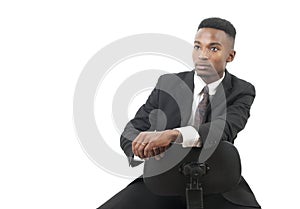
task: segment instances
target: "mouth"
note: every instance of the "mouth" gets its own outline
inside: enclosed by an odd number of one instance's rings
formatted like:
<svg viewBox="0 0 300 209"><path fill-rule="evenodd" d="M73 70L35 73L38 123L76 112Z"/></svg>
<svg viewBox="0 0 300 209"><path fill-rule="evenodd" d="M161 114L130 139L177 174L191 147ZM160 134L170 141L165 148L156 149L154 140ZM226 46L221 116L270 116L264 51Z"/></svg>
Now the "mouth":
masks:
<svg viewBox="0 0 300 209"><path fill-rule="evenodd" d="M209 64L197 64L196 63L195 68L201 70L210 69L211 67L211 65Z"/></svg>

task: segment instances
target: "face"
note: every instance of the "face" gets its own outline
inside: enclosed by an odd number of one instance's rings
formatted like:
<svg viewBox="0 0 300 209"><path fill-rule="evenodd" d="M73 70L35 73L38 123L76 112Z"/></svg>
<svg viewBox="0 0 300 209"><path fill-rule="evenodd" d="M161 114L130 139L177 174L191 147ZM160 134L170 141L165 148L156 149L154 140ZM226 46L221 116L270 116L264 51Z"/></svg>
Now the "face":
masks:
<svg viewBox="0 0 300 209"><path fill-rule="evenodd" d="M202 28L198 30L198 31L195 37L193 55L192 55L196 73L207 83L213 82L219 79L223 76L227 63L233 61L235 55L235 51L233 49L233 39L227 35L224 31L216 29L210 28Z"/></svg>

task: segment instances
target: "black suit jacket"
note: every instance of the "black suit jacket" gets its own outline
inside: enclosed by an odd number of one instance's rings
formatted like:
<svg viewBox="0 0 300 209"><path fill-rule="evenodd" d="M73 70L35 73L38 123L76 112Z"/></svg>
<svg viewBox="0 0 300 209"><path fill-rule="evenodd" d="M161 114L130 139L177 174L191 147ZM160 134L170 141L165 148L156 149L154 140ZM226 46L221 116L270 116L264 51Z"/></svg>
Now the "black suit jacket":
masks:
<svg viewBox="0 0 300 209"><path fill-rule="evenodd" d="M131 145L132 142L139 133L143 131L147 131L172 129L186 126L190 117L193 99L194 83L194 70L175 74L165 74L160 77L155 88L151 93L146 102L137 112L135 116L126 126L120 140L121 147L130 160L133 156ZM253 85L245 81L240 79L226 71L224 79L218 87L215 95L210 100L210 104L206 112L206 118L205 123L200 126L198 132L205 148L221 140L226 140L232 143L237 136L238 132L244 128L250 115L250 108L255 97L255 89ZM245 206L260 207L256 200L254 195L245 180L242 177L239 185L231 191L222 194L226 199L236 204Z"/></svg>

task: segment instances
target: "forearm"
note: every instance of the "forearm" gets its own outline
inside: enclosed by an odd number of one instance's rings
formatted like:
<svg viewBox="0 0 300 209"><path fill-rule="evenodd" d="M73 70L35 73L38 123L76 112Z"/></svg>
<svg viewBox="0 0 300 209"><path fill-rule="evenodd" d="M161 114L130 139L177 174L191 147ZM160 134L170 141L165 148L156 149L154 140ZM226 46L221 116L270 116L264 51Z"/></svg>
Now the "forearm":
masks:
<svg viewBox="0 0 300 209"><path fill-rule="evenodd" d="M205 144L208 139L212 144L216 141L225 140L233 143L239 132L244 129L248 120L250 116L250 109L252 102L247 104L242 102L238 102L235 104L230 106L226 109L226 113L213 118L213 120L205 123L200 126L198 130L191 126L182 127L176 129L181 132L183 140L182 144L184 148L185 147L201 146Z"/></svg>

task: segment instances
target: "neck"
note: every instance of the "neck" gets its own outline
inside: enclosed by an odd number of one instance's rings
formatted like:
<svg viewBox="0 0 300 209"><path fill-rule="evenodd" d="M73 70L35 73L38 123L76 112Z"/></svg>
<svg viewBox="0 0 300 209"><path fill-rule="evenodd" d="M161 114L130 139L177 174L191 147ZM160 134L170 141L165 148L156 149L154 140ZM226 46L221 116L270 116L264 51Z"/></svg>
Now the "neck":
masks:
<svg viewBox="0 0 300 209"><path fill-rule="evenodd" d="M216 75L212 76L201 76L200 74L201 79L207 84L208 84L212 83L218 80L223 77L224 72L223 74L223 72Z"/></svg>

